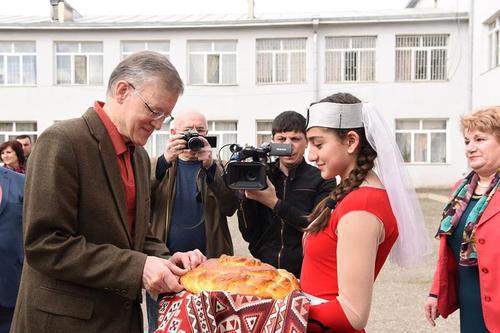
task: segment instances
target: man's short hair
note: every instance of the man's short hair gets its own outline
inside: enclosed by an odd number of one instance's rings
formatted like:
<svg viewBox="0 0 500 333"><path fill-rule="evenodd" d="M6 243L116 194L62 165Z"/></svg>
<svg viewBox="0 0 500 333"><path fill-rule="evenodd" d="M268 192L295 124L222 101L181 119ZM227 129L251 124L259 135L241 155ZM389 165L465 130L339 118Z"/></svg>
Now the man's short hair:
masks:
<svg viewBox="0 0 500 333"><path fill-rule="evenodd" d="M32 140L31 136L24 134L23 135L19 135L15 137L16 140L21 139L29 139L30 142L32 142Z"/></svg>
<svg viewBox="0 0 500 333"><path fill-rule="evenodd" d="M292 131L299 132L306 134L306 119L299 113L295 111L289 110L291 111L285 111L281 113L273 120L272 125L272 137L277 133L288 132Z"/></svg>
<svg viewBox="0 0 500 333"><path fill-rule="evenodd" d="M184 90L184 85L176 69L166 57L158 52L150 51L141 51L130 55L121 61L112 72L108 83L107 92L107 97L113 97L113 90L118 81L123 80L132 83L135 87L139 89L146 83L155 79L162 83L168 91L177 95L181 95Z"/></svg>

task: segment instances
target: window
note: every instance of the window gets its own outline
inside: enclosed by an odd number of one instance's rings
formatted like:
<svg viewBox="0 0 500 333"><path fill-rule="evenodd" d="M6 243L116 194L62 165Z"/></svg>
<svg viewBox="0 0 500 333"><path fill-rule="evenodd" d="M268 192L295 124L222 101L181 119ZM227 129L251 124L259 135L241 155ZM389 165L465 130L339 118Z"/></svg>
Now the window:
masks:
<svg viewBox="0 0 500 333"><path fill-rule="evenodd" d="M257 128L256 135L256 147L260 147L263 143L270 142L271 142L272 138L272 120L257 120L256 127Z"/></svg>
<svg viewBox="0 0 500 333"><path fill-rule="evenodd" d="M102 42L55 42L56 69L56 84L61 85L102 85L103 81L103 46Z"/></svg>
<svg viewBox="0 0 500 333"><path fill-rule="evenodd" d="M155 51L164 55L170 60L170 42L167 40L158 40L156 41L122 41L121 46L122 60L128 56L133 53L140 51L146 50Z"/></svg>
<svg viewBox="0 0 500 333"><path fill-rule="evenodd" d="M372 36L361 36L359 37L327 37L325 40L325 79L326 83L335 82L350 82L375 81L375 57L376 37Z"/></svg>
<svg viewBox="0 0 500 333"><path fill-rule="evenodd" d="M404 162L413 163L447 163L447 120L441 119L396 119L396 141L402 154Z"/></svg>
<svg viewBox="0 0 500 333"><path fill-rule="evenodd" d="M225 85L236 84L236 41L228 40L222 40L220 41L188 41L189 69L189 84L194 85Z"/></svg>
<svg viewBox="0 0 500 333"><path fill-rule="evenodd" d="M500 19L498 16L494 21L488 24L488 32L489 54L489 69L494 68L500 65Z"/></svg>
<svg viewBox="0 0 500 333"><path fill-rule="evenodd" d="M415 81L430 80L434 81L447 79L447 51L448 35L400 35L396 37L396 81Z"/></svg>
<svg viewBox="0 0 500 333"><path fill-rule="evenodd" d="M0 143L11 140L15 140L16 136L24 134L30 136L33 142L35 142L37 137L37 122L17 121L0 121Z"/></svg>
<svg viewBox="0 0 500 333"><path fill-rule="evenodd" d="M259 84L287 83L304 83L306 80L306 38L301 38L297 39L259 39L256 41L257 55L256 77Z"/></svg>
<svg viewBox="0 0 500 333"><path fill-rule="evenodd" d="M170 126L171 122L169 123L164 123L160 129L161 130L154 131L148 140L144 147L150 156L158 156L164 153L168 140L170 136Z"/></svg>
<svg viewBox="0 0 500 333"><path fill-rule="evenodd" d="M35 42L29 41L0 41L0 85L36 85L36 46Z"/></svg>
<svg viewBox="0 0 500 333"><path fill-rule="evenodd" d="M225 145L237 143L237 121L208 121L208 136L217 136L217 146L213 156L216 157L219 153L219 149ZM226 161L230 159L231 153L228 146L220 151L220 159Z"/></svg>

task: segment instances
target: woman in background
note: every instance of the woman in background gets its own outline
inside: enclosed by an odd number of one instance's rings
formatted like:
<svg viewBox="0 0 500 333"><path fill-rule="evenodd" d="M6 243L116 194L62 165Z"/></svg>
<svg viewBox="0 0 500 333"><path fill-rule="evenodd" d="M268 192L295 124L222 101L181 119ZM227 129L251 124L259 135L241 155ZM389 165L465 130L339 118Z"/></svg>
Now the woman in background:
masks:
<svg viewBox="0 0 500 333"><path fill-rule="evenodd" d="M24 259L23 248L22 221L22 214L24 195L24 188L25 176L6 168L0 168L0 272L0 333L7 333L9 332L16 302Z"/></svg>
<svg viewBox="0 0 500 333"><path fill-rule="evenodd" d="M431 290L424 307L426 316L431 325L435 326L435 319L441 315L445 318L460 307L460 322L461 332L500 332L500 200L499 190L500 172L500 105L482 109L461 118L461 127L464 138L466 159L472 170L467 176L456 184L450 201L445 207L437 236L440 241L437 265Z"/></svg>
<svg viewBox="0 0 500 333"><path fill-rule="evenodd" d="M300 282L302 289L311 300L308 332L363 332L369 317L374 281L393 247L392 257L396 263L405 266L417 263L428 249L428 241L419 204L406 172L399 150L396 145L393 134L375 109L349 94L334 94L310 106L308 114L307 136L309 143L309 160L314 161L320 170L323 178L328 179L339 175L342 181L331 194L316 207L309 218L311 222L304 237L304 257ZM378 175L374 171L375 161L378 168Z"/></svg>
<svg viewBox="0 0 500 333"><path fill-rule="evenodd" d="M6 167L16 172L24 174L25 172L25 159L23 151L22 146L18 141L13 140L5 142L0 145L0 160L4 163L4 167Z"/></svg>

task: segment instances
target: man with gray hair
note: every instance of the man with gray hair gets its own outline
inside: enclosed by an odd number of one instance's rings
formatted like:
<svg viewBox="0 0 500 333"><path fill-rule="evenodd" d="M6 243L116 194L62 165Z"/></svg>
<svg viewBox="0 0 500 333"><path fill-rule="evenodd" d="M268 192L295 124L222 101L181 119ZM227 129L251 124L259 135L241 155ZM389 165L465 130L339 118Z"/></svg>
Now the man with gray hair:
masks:
<svg viewBox="0 0 500 333"><path fill-rule="evenodd" d="M106 103L97 101L81 118L58 122L42 133L31 155L25 190L24 216L25 263L11 331L20 333L37 331L82 333L91 332L142 332L141 289L145 288L154 294L180 291L179 277L206 259L199 251L180 252L170 257L165 244L152 236L148 224L150 217L150 161L143 147L154 129L159 129L169 117L183 89L183 84L176 70L166 58L158 53L145 51L128 56L112 72L108 86Z"/></svg>
<svg viewBox="0 0 500 333"><path fill-rule="evenodd" d="M165 242L172 253L183 251L199 250L209 258L218 257L223 254L232 255L234 250L226 218L234 214L238 206L238 202L231 191L226 186L223 180L221 162L212 158L212 149L205 137L208 133L208 125L205 116L199 112L191 110L184 110L176 115L171 131L171 135L164 152L161 156L152 159L151 183L152 187L151 201L152 205L152 230L154 235ZM156 302L148 296L147 300L148 312L149 331L153 333L156 327L158 307ZM204 146L188 149L185 134L196 132Z"/></svg>

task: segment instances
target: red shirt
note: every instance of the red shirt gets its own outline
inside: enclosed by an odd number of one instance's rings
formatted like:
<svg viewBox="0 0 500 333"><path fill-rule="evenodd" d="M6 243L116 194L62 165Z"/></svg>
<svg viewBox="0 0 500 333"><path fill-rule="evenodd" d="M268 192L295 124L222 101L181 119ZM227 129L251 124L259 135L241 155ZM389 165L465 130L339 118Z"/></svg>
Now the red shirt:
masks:
<svg viewBox="0 0 500 333"><path fill-rule="evenodd" d="M317 320L328 327L334 332L361 332L352 328L337 299L338 293L337 258L337 236L336 231L338 222L346 214L352 211L367 211L378 217L384 225L385 233L384 241L379 245L376 257L374 277L376 278L382 267L392 247L398 236L397 222L393 214L387 194L385 190L368 187L360 187L347 195L335 208L330 218L328 226L317 234L308 234L304 239L304 256L300 282L302 290L309 294L330 301L322 304L310 306L309 318ZM308 327L308 332L315 332L314 327Z"/></svg>
<svg viewBox="0 0 500 333"><path fill-rule="evenodd" d="M135 180L132 166L131 157L134 151L135 146L131 143L127 144L124 139L103 109L104 103L102 102L96 101L94 105L94 109L105 127L111 140L116 153L119 168L124 187L127 206L128 224L130 233L133 240L136 208L136 201Z"/></svg>

